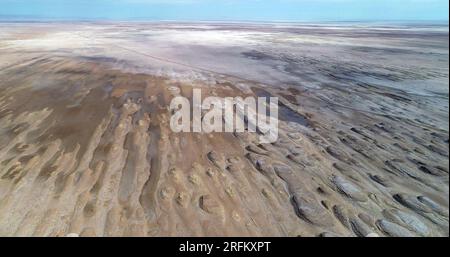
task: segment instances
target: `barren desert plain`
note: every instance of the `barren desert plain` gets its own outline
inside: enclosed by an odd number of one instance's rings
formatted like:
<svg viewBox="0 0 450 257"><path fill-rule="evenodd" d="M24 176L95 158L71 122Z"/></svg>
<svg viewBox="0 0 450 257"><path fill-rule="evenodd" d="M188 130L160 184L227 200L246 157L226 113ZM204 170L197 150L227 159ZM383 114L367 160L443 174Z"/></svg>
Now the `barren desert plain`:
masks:
<svg viewBox="0 0 450 257"><path fill-rule="evenodd" d="M0 236L195 236L382 237L449 237L449 24L307 23L226 23L126 22L0 22ZM205 96L279 97L279 138L275 143L261 144L256 133L175 133L169 127L171 99L176 96L191 98L193 90L199 88Z"/></svg>

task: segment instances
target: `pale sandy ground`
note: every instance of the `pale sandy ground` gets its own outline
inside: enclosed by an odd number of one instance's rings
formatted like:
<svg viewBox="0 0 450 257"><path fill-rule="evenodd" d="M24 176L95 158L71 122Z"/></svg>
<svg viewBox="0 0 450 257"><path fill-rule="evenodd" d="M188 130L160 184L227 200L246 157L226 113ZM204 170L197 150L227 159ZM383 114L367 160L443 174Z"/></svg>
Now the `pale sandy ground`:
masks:
<svg viewBox="0 0 450 257"><path fill-rule="evenodd" d="M83 236L443 236L449 235L448 113L448 26L401 26L265 24L74 23L0 23L0 236L65 236L73 233ZM280 97L280 139L274 144L259 144L256 133L174 134L167 123L170 117L168 105L174 95L191 96L193 88L202 88L204 95L231 96L271 95Z"/></svg>

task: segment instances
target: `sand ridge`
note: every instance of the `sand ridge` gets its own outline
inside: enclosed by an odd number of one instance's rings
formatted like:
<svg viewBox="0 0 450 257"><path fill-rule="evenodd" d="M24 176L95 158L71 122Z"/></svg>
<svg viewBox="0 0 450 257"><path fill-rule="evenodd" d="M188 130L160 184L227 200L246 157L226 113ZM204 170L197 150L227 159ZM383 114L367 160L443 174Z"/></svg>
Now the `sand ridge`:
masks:
<svg viewBox="0 0 450 257"><path fill-rule="evenodd" d="M345 87L331 83L322 83L319 88L304 87L297 85L269 86L250 80L215 75L206 80L174 80L171 76L131 72L111 64L107 59L86 59L48 51L35 51L33 47L25 46L25 53L11 47L2 53L0 102L0 236L65 236L71 234L86 236L431 236L448 236L448 93L433 97L369 83L350 83ZM274 144L260 144L255 133L173 133L168 124L171 113L168 107L171 99L178 94L190 98L193 88L201 87L203 96L277 96L280 100L280 138Z"/></svg>

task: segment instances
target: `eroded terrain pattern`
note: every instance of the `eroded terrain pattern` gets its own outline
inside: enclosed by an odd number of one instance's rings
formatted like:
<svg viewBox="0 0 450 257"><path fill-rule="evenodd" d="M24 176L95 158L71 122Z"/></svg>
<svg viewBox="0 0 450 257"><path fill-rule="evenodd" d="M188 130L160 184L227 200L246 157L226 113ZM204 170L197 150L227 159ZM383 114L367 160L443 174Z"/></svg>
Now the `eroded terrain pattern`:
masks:
<svg viewBox="0 0 450 257"><path fill-rule="evenodd" d="M282 25L220 24L45 24L24 24L2 23L0 27L0 236L65 236L73 233L85 236L449 236L448 27L430 26L377 27L286 24ZM280 98L280 137L274 144L260 144L256 133L173 133L169 126L171 98L181 95L191 98L193 88L201 88L203 96L276 96Z"/></svg>

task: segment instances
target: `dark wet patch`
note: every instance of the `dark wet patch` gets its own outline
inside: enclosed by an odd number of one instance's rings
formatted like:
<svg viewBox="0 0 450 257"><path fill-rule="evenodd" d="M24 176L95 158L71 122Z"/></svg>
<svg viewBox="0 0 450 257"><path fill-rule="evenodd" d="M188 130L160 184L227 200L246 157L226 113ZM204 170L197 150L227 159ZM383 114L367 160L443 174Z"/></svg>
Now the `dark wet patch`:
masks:
<svg viewBox="0 0 450 257"><path fill-rule="evenodd" d="M416 54L416 52L411 50L406 49L394 48L384 48L370 47L363 46L359 47L353 47L352 50L366 53L379 54Z"/></svg>
<svg viewBox="0 0 450 257"><path fill-rule="evenodd" d="M114 63L118 61L116 58L107 57L101 56L96 57L94 56L84 56L80 58L84 59L82 60L102 63Z"/></svg>
<svg viewBox="0 0 450 257"><path fill-rule="evenodd" d="M291 103L295 105L297 105L297 100L295 96L294 95L290 95L282 93L279 94Z"/></svg>
<svg viewBox="0 0 450 257"><path fill-rule="evenodd" d="M296 112L284 104L280 102L279 103L279 113L278 115L280 120L287 122L293 122L301 125L306 127L310 127L311 123L306 116L300 114ZM252 90L258 97L267 97L265 98L275 97L264 89L253 87Z"/></svg>
<svg viewBox="0 0 450 257"><path fill-rule="evenodd" d="M386 96L395 100L406 102L411 102L412 100L408 98L400 96L400 95L389 93L382 93L382 95Z"/></svg>
<svg viewBox="0 0 450 257"><path fill-rule="evenodd" d="M278 59L270 55L259 51L253 50L249 51L240 53L244 56L244 57L255 60L275 60Z"/></svg>

